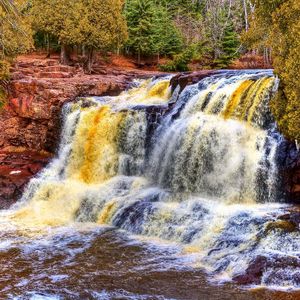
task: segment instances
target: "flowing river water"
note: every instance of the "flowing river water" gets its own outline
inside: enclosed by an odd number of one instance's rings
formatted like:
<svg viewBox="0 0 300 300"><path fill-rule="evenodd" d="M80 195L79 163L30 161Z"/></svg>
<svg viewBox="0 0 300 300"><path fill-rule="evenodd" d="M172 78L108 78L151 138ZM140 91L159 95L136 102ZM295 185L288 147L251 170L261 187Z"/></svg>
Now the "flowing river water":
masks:
<svg viewBox="0 0 300 300"><path fill-rule="evenodd" d="M277 88L278 82L271 71L225 71L202 80L179 93L179 87L172 91L169 76L138 82L135 87L117 97L83 98L65 106L63 110L64 123L57 157L35 178L31 180L19 204L10 210L0 214L0 299L260 299L300 299L300 231L283 217L294 208L284 203L279 172L279 149L283 139L278 132L269 108L269 102Z"/></svg>

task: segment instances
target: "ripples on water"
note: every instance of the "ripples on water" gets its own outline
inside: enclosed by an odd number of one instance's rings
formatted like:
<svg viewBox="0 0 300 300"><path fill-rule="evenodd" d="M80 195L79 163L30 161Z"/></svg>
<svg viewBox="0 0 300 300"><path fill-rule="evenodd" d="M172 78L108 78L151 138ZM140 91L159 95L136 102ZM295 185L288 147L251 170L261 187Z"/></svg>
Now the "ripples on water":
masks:
<svg viewBox="0 0 300 300"><path fill-rule="evenodd" d="M0 266L0 299L102 299L121 299L148 300L182 299L191 300L214 299L235 300L244 299L262 300L275 299L297 299L300 294L295 292L289 293L264 290L241 290L231 284L221 285L212 285L206 280L209 280L203 271L189 266L197 257L189 255L182 255L179 246L147 242L136 239L112 228L89 226L83 224L69 228L49 229L48 234L34 232L30 237L27 232L21 233L7 233L1 235Z"/></svg>

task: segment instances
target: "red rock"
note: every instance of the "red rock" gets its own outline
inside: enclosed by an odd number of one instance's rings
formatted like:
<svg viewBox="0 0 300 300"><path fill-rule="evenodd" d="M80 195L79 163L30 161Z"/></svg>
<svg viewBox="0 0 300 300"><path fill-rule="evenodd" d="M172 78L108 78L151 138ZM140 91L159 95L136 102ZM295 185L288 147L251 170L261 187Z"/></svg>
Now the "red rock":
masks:
<svg viewBox="0 0 300 300"><path fill-rule="evenodd" d="M30 179L35 175L48 163L51 156L50 154L42 154L35 152L10 153L8 152L0 152L0 209L7 208L21 197L23 191Z"/></svg>
<svg viewBox="0 0 300 300"><path fill-rule="evenodd" d="M43 71L45 72L41 72L37 74L37 77L40 78L69 78L73 76L73 74L68 72L57 72L59 71L53 72L49 72Z"/></svg>

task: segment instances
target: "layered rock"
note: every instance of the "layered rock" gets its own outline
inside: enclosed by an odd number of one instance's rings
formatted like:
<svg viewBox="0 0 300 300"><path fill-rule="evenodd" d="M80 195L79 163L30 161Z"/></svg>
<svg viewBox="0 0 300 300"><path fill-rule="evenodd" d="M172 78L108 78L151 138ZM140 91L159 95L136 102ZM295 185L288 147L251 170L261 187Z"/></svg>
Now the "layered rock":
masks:
<svg viewBox="0 0 300 300"><path fill-rule="evenodd" d="M0 116L0 151L18 151L22 150L54 152L58 139L60 127L60 111L63 104L74 99L79 96L87 96L116 95L123 91L134 78L141 77L151 77L155 73L135 70L124 72L117 70L110 69L105 71L106 75L85 75L80 67L72 67L59 65L58 60L40 60L21 61L17 62L13 70L13 74L10 89L10 97L8 103L4 109Z"/></svg>
<svg viewBox="0 0 300 300"><path fill-rule="evenodd" d="M36 175L42 168L44 168L51 158L51 155L47 154L43 154L35 152L26 152L28 151L20 153L2 152L0 154L0 208L8 208L18 200L21 196L23 192L26 185L32 176Z"/></svg>
<svg viewBox="0 0 300 300"><path fill-rule="evenodd" d="M61 125L60 119L62 105L69 101L73 101L77 96L86 96L117 95L126 88L136 78L145 78L154 76L158 73L135 70L124 71L103 66L97 68L98 74L90 75L85 75L80 67L63 66L55 59L25 59L18 60L13 68L10 86L10 96L7 104L0 114L0 209L8 207L19 199L28 181L44 167L55 152L59 140Z"/></svg>

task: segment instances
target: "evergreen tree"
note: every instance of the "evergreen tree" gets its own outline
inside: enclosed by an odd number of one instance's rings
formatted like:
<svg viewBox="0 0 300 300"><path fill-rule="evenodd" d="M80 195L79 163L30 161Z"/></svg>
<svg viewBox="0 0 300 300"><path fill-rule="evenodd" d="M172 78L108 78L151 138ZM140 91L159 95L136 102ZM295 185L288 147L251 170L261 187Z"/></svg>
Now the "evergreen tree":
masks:
<svg viewBox="0 0 300 300"><path fill-rule="evenodd" d="M112 49L119 49L126 40L127 38L127 28L125 20L122 14L123 4L123 0L81 0L83 7L78 29L81 35L81 38L78 42L86 48L88 56L87 58L86 69L90 73L92 67L94 50L99 50L106 51Z"/></svg>
<svg viewBox="0 0 300 300"><path fill-rule="evenodd" d="M88 54L86 66L89 73L91 70L94 49L105 50L109 48L118 47L123 43L126 38L126 23L122 14L123 4L123 0L33 0L33 6L31 12L33 17L35 28L56 37L61 45L61 63L68 63L67 55L67 46L74 45L82 45L86 47Z"/></svg>
<svg viewBox="0 0 300 300"><path fill-rule="evenodd" d="M182 37L179 31L176 27L167 9L163 6L159 4L155 5L154 0L132 0L127 2L126 9L126 14L129 36L128 45L130 49L138 55L138 63L140 64L142 54L147 56L156 54L158 57L162 54L168 55L172 55L179 52L182 47Z"/></svg>
<svg viewBox="0 0 300 300"><path fill-rule="evenodd" d="M152 43L153 47L152 52L158 55L158 63L160 54L169 55L173 55L181 51L183 44L183 39L181 34L175 26L171 17L165 7L159 6L155 11L153 18L153 21L151 35Z"/></svg>
<svg viewBox="0 0 300 300"><path fill-rule="evenodd" d="M151 39L153 22L153 18L155 9L151 0L131 0L127 1L126 10L125 12L127 20L128 30L129 36L128 45L130 49L137 53L138 57L138 64L142 63L141 62L141 55L148 55L152 54L153 50L153 42Z"/></svg>
<svg viewBox="0 0 300 300"><path fill-rule="evenodd" d="M237 34L234 29L233 23L229 22L226 27L225 29L224 36L222 41L222 45L221 49L222 53L218 59L215 62L218 68L225 68L229 66L233 59L237 58L238 56L238 48L240 43Z"/></svg>

